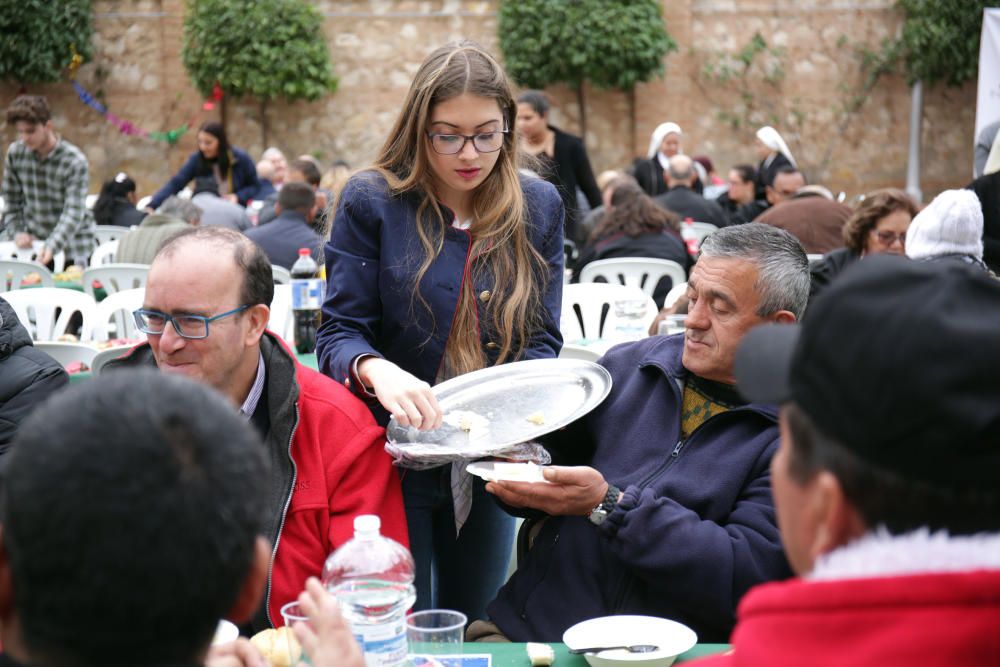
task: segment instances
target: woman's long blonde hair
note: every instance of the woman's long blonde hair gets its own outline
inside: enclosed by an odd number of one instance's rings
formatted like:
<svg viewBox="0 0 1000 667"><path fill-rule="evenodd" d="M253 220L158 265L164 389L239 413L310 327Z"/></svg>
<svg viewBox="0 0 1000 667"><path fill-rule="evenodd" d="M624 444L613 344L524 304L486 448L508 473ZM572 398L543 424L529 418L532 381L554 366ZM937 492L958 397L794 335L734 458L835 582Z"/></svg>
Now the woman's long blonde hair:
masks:
<svg viewBox="0 0 1000 667"><path fill-rule="evenodd" d="M527 213L518 170L518 140L514 125L517 106L504 70L492 56L475 43L464 41L443 46L432 53L419 68L392 130L373 167L382 174L393 194L416 193L420 199L416 216L420 241L425 253L412 285L414 300L431 310L419 289L420 281L443 248L444 234L453 221L446 219L434 193L433 174L429 166L427 130L433 106L466 93L496 100L503 115L506 132L496 165L472 194L472 249L469 258L479 258L464 279L446 350L446 366L455 375L485 367L487 361L480 339L474 278L489 267L495 282L486 309L500 348L497 363L518 359L533 332L542 326L542 292L548 277L545 260L528 240ZM434 327L448 324L435 322Z"/></svg>

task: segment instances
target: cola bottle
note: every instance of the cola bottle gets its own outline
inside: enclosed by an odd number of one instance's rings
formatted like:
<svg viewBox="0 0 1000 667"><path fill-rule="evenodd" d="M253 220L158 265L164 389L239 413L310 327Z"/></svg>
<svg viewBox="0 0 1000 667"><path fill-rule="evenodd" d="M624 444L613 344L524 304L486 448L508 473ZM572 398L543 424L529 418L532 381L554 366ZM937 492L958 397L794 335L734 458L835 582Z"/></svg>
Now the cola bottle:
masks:
<svg viewBox="0 0 1000 667"><path fill-rule="evenodd" d="M325 283L318 275L318 265L313 259L309 249L300 247L298 258L291 268L292 305L295 321L295 344L297 352L302 354L315 352L316 334L320 322L321 310L325 294Z"/></svg>

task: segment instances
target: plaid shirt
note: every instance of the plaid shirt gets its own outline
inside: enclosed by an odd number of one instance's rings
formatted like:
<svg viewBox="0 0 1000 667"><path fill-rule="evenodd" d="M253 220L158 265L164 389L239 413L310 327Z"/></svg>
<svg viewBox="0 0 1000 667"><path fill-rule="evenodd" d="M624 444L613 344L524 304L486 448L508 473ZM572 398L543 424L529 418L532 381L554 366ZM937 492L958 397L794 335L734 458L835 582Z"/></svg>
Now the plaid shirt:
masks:
<svg viewBox="0 0 1000 667"><path fill-rule="evenodd" d="M44 160L21 142L13 142L8 149L2 184L2 193L6 206L2 229L5 236L11 239L17 232L26 232L41 240L55 253L65 251L68 262L78 258L89 258L95 247L95 222L91 212L86 206L89 183L87 159L77 147L62 139Z"/></svg>

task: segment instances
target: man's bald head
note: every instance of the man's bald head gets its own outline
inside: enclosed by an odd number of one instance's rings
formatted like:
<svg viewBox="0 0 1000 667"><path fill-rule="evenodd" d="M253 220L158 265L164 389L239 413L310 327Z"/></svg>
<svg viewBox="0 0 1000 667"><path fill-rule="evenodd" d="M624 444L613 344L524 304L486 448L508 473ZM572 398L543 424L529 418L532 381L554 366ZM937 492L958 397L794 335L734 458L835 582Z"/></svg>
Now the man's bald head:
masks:
<svg viewBox="0 0 1000 667"><path fill-rule="evenodd" d="M669 158L668 168L666 175L668 187L673 187L682 185L690 187L696 178L692 160L688 155L679 154Z"/></svg>

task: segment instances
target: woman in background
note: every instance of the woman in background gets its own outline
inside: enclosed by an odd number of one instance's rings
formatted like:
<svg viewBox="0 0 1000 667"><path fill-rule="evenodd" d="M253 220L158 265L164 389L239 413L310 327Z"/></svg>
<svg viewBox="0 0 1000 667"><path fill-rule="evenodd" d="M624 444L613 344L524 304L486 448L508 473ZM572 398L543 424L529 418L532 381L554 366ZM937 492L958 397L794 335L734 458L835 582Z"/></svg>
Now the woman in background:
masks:
<svg viewBox="0 0 1000 667"><path fill-rule="evenodd" d="M130 227L140 224L147 213L136 209L136 184L125 172L119 172L114 178L104 182L100 193L92 211L97 224Z"/></svg>
<svg viewBox="0 0 1000 667"><path fill-rule="evenodd" d="M683 134L680 127L676 123L666 122L659 125L652 133L646 160L636 160L633 166L634 177L641 187L650 197L654 197L667 191L664 173L668 166L668 159L678 154L683 154L682 145Z"/></svg>
<svg viewBox="0 0 1000 667"><path fill-rule="evenodd" d="M787 166L798 168L796 162L786 143L778 131L770 126L765 126L756 131L755 142L755 151L760 161L758 168L758 199L763 199L766 187L772 185L775 176L780 168Z"/></svg>

